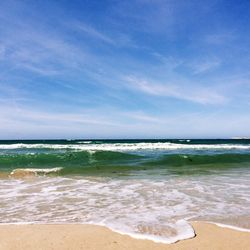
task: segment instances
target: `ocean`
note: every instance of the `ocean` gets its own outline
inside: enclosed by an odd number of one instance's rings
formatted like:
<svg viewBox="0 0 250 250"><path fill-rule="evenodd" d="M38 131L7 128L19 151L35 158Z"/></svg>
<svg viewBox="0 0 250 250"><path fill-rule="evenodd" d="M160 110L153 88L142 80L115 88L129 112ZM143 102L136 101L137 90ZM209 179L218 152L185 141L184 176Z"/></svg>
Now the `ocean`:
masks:
<svg viewBox="0 0 250 250"><path fill-rule="evenodd" d="M0 224L24 224L28 223L51 224L71 223L101 225L106 226L114 231L129 235L137 238L150 239L158 242L171 243L183 239L193 237L195 233L189 221L206 221L211 222L245 231L250 231L250 139L244 139L179 139L171 140L22 140L0 141Z"/></svg>

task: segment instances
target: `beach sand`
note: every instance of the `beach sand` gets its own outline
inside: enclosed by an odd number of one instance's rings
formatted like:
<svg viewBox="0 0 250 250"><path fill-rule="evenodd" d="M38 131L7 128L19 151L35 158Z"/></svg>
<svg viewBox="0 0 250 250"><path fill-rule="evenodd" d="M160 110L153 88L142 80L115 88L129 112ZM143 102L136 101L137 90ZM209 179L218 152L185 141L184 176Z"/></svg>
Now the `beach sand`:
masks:
<svg viewBox="0 0 250 250"><path fill-rule="evenodd" d="M132 238L128 236L113 232L107 228L99 226L89 225L0 225L0 249L3 250L42 250L52 249L61 250L75 250L79 249L90 250L118 250L122 249L143 250L197 250L227 250L231 249L236 250L246 250L250 249L250 233L246 232L242 232L226 228L222 228L212 224L200 222L193 222L192 224L196 233L196 238L185 240L172 244L163 244L157 243L147 240L140 240Z"/></svg>

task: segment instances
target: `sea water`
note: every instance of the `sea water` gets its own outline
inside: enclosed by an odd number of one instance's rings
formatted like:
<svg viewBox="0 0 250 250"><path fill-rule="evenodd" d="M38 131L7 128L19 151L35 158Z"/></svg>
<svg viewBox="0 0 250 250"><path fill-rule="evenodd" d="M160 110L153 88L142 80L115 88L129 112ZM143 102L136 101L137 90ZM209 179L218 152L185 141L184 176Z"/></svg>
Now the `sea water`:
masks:
<svg viewBox="0 0 250 250"><path fill-rule="evenodd" d="M193 237L195 233L189 221L210 221L248 231L250 226L250 140L202 140L182 139L180 140L56 140L16 141L0 141L0 198L0 223L78 223L104 225L115 231L139 238L150 239L159 242L171 243L183 239Z"/></svg>

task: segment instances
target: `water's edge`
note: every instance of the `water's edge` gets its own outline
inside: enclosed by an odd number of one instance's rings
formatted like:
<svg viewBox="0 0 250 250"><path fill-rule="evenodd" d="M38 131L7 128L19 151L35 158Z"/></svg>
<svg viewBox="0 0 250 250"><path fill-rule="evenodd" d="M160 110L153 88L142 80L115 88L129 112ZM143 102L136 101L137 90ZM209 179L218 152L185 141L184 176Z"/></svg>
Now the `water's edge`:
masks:
<svg viewBox="0 0 250 250"><path fill-rule="evenodd" d="M105 227L113 232L118 233L122 235L127 235L135 239L144 240L149 240L155 242L155 243L172 244L176 243L183 240L191 239L196 237L196 233L191 223L193 222L198 223L203 223L212 224L222 228L226 228L237 231L250 233L250 229L247 229L234 226L215 222L211 221L199 221L195 220L193 221L187 221L187 222L191 229L190 231L190 235L183 236L178 238L179 239L166 240L158 239L157 237L153 238L154 237L148 237L147 235L139 234L135 234L118 230L114 229L113 228L101 223L64 223L66 222L58 223L60 222L54 223L42 223L28 222L8 223L0 223L0 226L16 225L20 226L25 225L89 225Z"/></svg>

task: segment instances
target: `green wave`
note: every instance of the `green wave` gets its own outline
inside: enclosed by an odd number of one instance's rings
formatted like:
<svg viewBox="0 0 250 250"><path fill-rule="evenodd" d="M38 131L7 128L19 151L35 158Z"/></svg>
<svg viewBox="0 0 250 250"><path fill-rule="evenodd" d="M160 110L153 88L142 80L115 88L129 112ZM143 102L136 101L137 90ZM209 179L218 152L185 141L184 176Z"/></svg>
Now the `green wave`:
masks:
<svg viewBox="0 0 250 250"><path fill-rule="evenodd" d="M147 164L153 164L158 166L161 165L165 165L180 166L185 165L185 166L189 165L218 164L225 164L240 163L244 163L249 162L250 164L250 154L224 154L204 155L194 155L190 154L186 155L178 154L174 154L172 155L166 155L160 158L153 161L148 162Z"/></svg>
<svg viewBox="0 0 250 250"><path fill-rule="evenodd" d="M142 156L133 154L109 151L98 151L94 152L88 151L69 151L71 152L57 153L47 153L4 155L0 155L0 172L10 172L16 169L30 169L35 168L39 169L60 168L60 171L52 174L66 175L73 174L104 175L115 174L126 174L131 171L164 170L164 173L183 174L205 173L215 169L221 169L244 166L250 166L250 154L226 154L204 155L192 155L176 154L152 156Z"/></svg>
<svg viewBox="0 0 250 250"><path fill-rule="evenodd" d="M74 152L70 152L62 153L42 153L30 154L0 155L0 168L25 168L38 167L36 168L45 167L77 167L101 164L109 165L109 164L129 162L141 158L141 156L130 154L117 152L107 151L99 151L95 152L87 151Z"/></svg>
<svg viewBox="0 0 250 250"><path fill-rule="evenodd" d="M159 159L148 161L144 164L147 168L152 169L156 169L161 170L162 174L187 175L198 175L211 174L218 173L218 171L234 169L235 168L246 168L250 167L250 154L216 154L214 155L165 155Z"/></svg>

